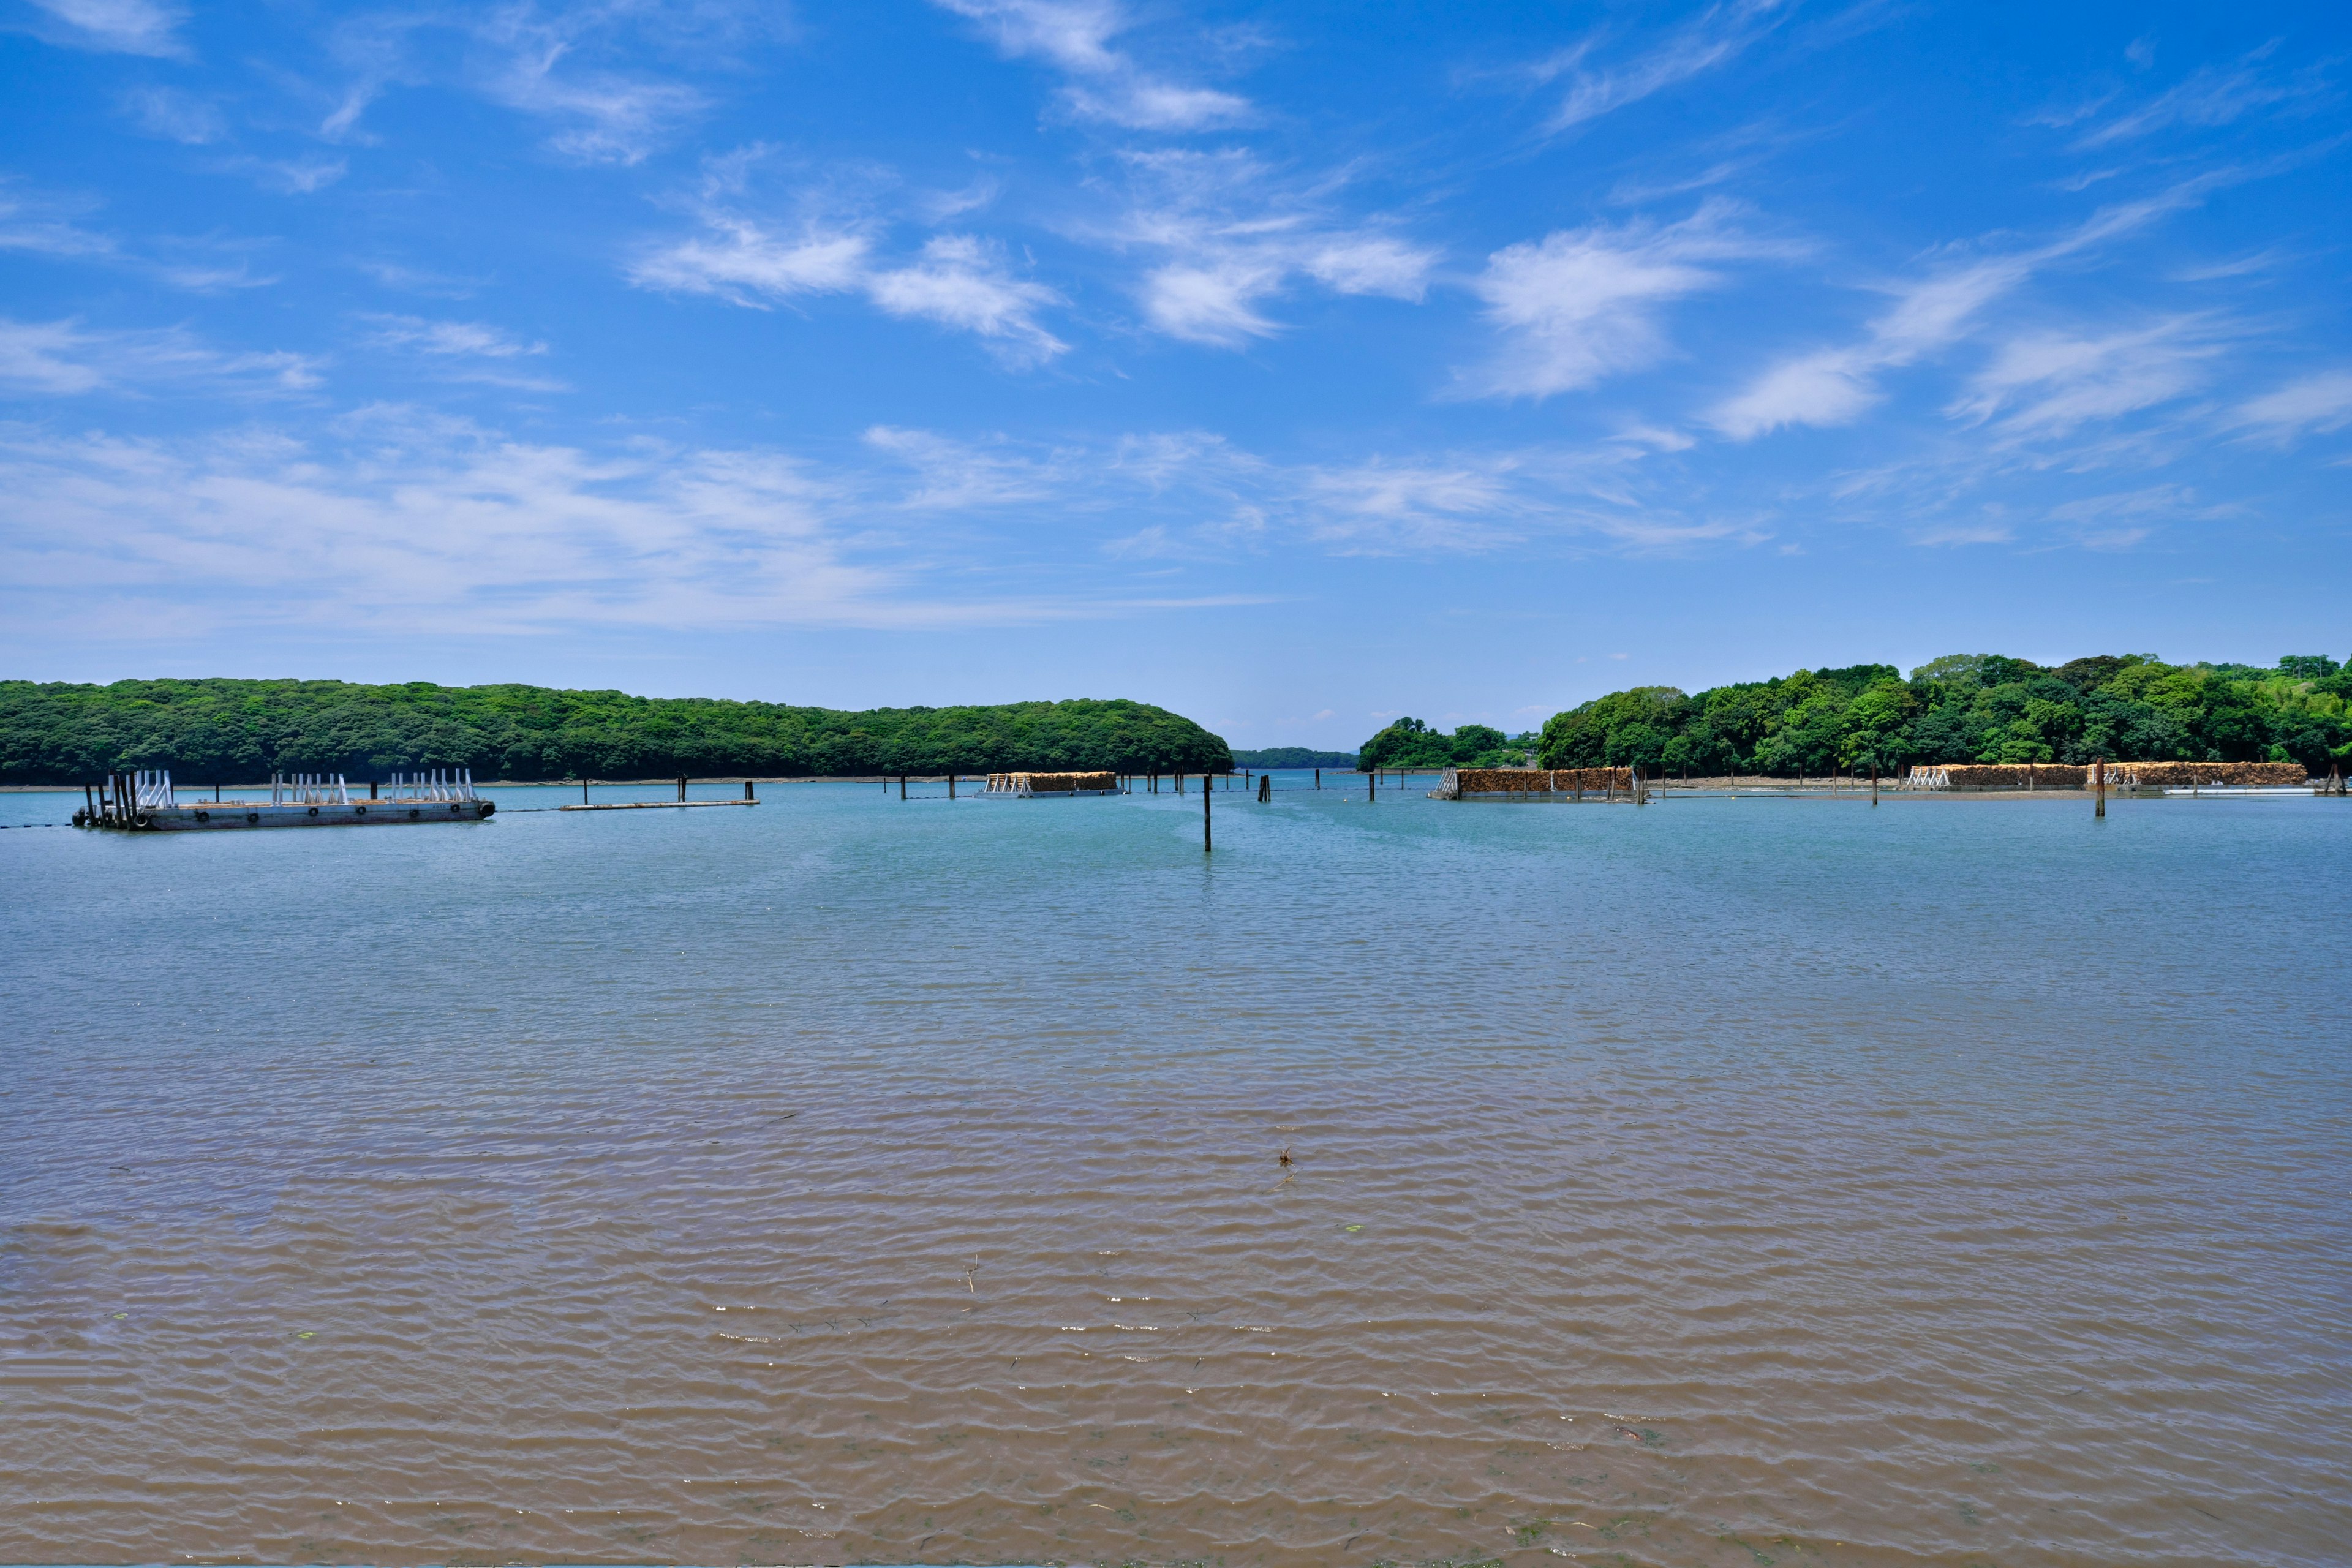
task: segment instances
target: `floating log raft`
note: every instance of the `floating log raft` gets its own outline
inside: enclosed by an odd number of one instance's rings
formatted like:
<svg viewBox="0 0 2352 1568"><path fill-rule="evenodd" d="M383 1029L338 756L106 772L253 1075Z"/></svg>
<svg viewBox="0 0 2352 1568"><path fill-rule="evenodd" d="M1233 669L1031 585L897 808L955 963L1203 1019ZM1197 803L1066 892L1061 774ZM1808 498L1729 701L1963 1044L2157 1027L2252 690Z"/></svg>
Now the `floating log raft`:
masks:
<svg viewBox="0 0 2352 1568"><path fill-rule="evenodd" d="M1018 772L989 773L984 797L1005 798L1026 798L1114 795L1128 793L1120 786L1115 772L1037 773Z"/></svg>
<svg viewBox="0 0 2352 1568"><path fill-rule="evenodd" d="M134 831L243 830L252 828L485 821L496 812L495 803L478 796L468 769L442 769L414 775L396 773L390 786L368 785L366 796L356 798L342 774L273 775L269 799L179 802L169 771L142 771L111 776L86 789L86 808L72 818L77 826Z"/></svg>

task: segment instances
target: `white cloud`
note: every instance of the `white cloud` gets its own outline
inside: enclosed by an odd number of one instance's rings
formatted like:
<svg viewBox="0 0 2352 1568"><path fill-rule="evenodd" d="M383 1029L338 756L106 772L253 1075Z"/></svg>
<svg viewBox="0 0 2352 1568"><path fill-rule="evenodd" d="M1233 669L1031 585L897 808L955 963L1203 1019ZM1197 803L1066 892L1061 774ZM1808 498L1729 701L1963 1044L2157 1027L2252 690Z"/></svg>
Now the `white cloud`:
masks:
<svg viewBox="0 0 2352 1568"><path fill-rule="evenodd" d="M2244 177L2239 171L2224 170L2183 181L2152 196L2102 207L2075 228L2034 249L1997 255L1884 289L1894 300L1856 343L1807 351L1764 370L1747 388L1718 404L1709 414L1710 424L1735 439L1747 440L1787 426L1833 426L1850 423L1879 400L1878 376L1882 372L1911 364L1963 339L1990 305L2017 289L2044 268L2090 250L2201 201L2207 191Z"/></svg>
<svg viewBox="0 0 2352 1568"><path fill-rule="evenodd" d="M23 195L4 178L0 178L0 252L12 250L63 258L113 258L119 249L113 238L79 226L73 219L89 210L91 205Z"/></svg>
<svg viewBox="0 0 2352 1568"><path fill-rule="evenodd" d="M721 211L704 214L706 234L665 247L641 258L630 270L631 281L649 289L712 294L740 305L758 306L758 296L786 300L799 294L840 292L855 288L865 275L872 241L866 234L849 229L828 229L812 222L781 234L755 220Z"/></svg>
<svg viewBox="0 0 2352 1568"><path fill-rule="evenodd" d="M338 182L348 173L348 160L313 156L277 160L244 156L226 159L215 165L219 172L248 177L260 187L283 195L311 195Z"/></svg>
<svg viewBox="0 0 2352 1568"><path fill-rule="evenodd" d="M863 437L869 448L913 472L917 484L895 503L907 510L941 511L1041 503L1057 498L1073 479L1052 454L1035 457L1002 441L988 446L942 437L933 431L877 425Z"/></svg>
<svg viewBox="0 0 2352 1568"><path fill-rule="evenodd" d="M547 353L545 342L525 342L500 329L485 323L435 321L411 316L381 315L367 318L377 324L370 341L374 346L403 349L439 356L475 356L503 359Z"/></svg>
<svg viewBox="0 0 2352 1568"><path fill-rule="evenodd" d="M2276 47L2275 42L2248 55L2231 66L2206 66L2154 100L2093 130L2076 142L2079 148L2095 147L2135 139L2177 126L2211 128L2231 123L2251 110L2312 96L2328 85L2318 68L2309 68L2284 79L2267 76L2257 68Z"/></svg>
<svg viewBox="0 0 2352 1568"><path fill-rule="evenodd" d="M366 110L392 86L451 82L488 100L551 125L545 146L560 156L580 163L636 164L674 137L683 123L708 110L706 93L657 67L724 70L740 62L751 44L790 30L788 9L763 0L691 0L684 5L645 0L576 5L511 0L496 5L356 13L337 28L334 47L352 75L321 119L319 134L334 141L369 141L359 123ZM415 39L428 34L455 35L457 48L421 46Z"/></svg>
<svg viewBox="0 0 2352 1568"><path fill-rule="evenodd" d="M1717 405L1709 417L1717 429L1741 441L1788 424L1824 426L1849 424L1880 398L1872 373L1885 362L1862 350L1832 348L1794 359L1771 368L1745 390Z"/></svg>
<svg viewBox="0 0 2352 1568"><path fill-rule="evenodd" d="M487 323L430 320L413 316L377 314L363 316L373 329L362 341L364 347L408 360L437 379L492 385L517 390L552 393L571 390L564 382L526 372L521 362L547 355L549 347L542 342L527 342Z"/></svg>
<svg viewBox="0 0 2352 1568"><path fill-rule="evenodd" d="M2307 435L2332 433L2352 424L2352 371L2332 370L2307 375L2241 405L2226 420L2231 426L2257 432L2284 443Z"/></svg>
<svg viewBox="0 0 2352 1568"><path fill-rule="evenodd" d="M187 51L174 33L184 16L180 8L149 0L30 0L38 8L64 26L64 30L44 29L52 41L94 50L166 58L184 57Z"/></svg>
<svg viewBox="0 0 2352 1568"><path fill-rule="evenodd" d="M226 120L216 104L178 89L162 86L146 86L124 94L123 108L133 122L149 134L194 146L222 141L228 133Z"/></svg>
<svg viewBox="0 0 2352 1568"><path fill-rule="evenodd" d="M924 319L975 333L1012 363L1034 363L1062 353L1067 347L1036 322L1036 312L1060 301L1053 289L1013 276L994 248L970 236L943 235L928 241L919 260L905 267L876 270L864 280L867 294L877 306L892 315Z"/></svg>
<svg viewBox="0 0 2352 1568"><path fill-rule="evenodd" d="M1970 382L1968 392L1947 411L1978 425L1997 418L2003 435L2022 437L2064 436L2088 422L2110 419L2182 396L2200 383L2202 364L2219 353L2220 324L2205 317L2170 318L2137 330L2091 337L2041 333L2011 339Z"/></svg>
<svg viewBox="0 0 2352 1568"><path fill-rule="evenodd" d="M1126 212L1107 239L1111 245L1160 257L1139 279L1139 298L1150 325L1169 335L1205 345L1232 348L1282 330L1261 307L1297 277L1309 277L1336 292L1419 300L1436 257L1370 224L1350 226L1333 220L1318 195L1288 190L1265 165L1244 152L1167 151L1127 156L1132 179Z"/></svg>
<svg viewBox="0 0 2352 1568"><path fill-rule="evenodd" d="M1109 0L935 0L935 4L979 24L1005 55L1042 58L1074 79L1064 88L1063 101L1074 115L1138 130L1195 131L1244 123L1255 116L1251 104L1242 98L1216 89L1174 83L1142 70L1129 56L1111 47L1110 40L1135 26L1122 7Z"/></svg>
<svg viewBox="0 0 2352 1568"><path fill-rule="evenodd" d="M629 268L630 280L646 289L709 294L750 308L806 295L859 292L887 315L923 320L973 334L1007 363L1031 366L1064 353L1067 346L1040 324L1039 313L1062 301L1054 289L1014 274L999 247L974 236L934 235L914 258L893 264L877 256L877 220L829 214L812 205L791 227L779 229L729 205L740 200L741 167L753 159L739 157L712 176L698 205L704 233L650 250Z"/></svg>
<svg viewBox="0 0 2352 1568"><path fill-rule="evenodd" d="M1600 39L1590 39L1533 68L1538 81L1569 78L1570 89L1549 121L1549 130L1562 131L1600 117L1726 64L1769 30L1770 14L1780 9L1780 0L1745 0L1741 3L1714 5L1660 46L1622 65L1602 68L1588 64L1600 50Z"/></svg>
<svg viewBox="0 0 2352 1568"><path fill-rule="evenodd" d="M1504 338L1503 349L1485 366L1464 378L1469 391L1487 395L1540 397L1592 384L1605 376L1653 363L1666 351L1657 315L1665 303L1723 283L1723 276L1702 263L1771 253L1773 249L1737 232L1727 205L1710 201L1681 223L1661 227L1643 222L1561 231L1496 252L1474 287L1486 302L1487 318Z"/></svg>
<svg viewBox="0 0 2352 1568"><path fill-rule="evenodd" d="M884 522L873 477L850 470L825 476L777 451L632 445L618 453L524 442L465 422L394 406L363 410L313 441L251 428L170 442L58 436L36 426L0 426L0 581L21 626L69 623L130 637L155 637L167 626L233 626L248 633L304 626L349 636L518 635L563 627L880 626L988 626L1117 617L1151 609L1264 602L1264 595L1131 596L1064 593L970 597L934 591L939 539L926 535L919 566Z"/></svg>
<svg viewBox="0 0 2352 1568"><path fill-rule="evenodd" d="M318 360L289 352L245 353L218 350L180 328L137 331L89 330L74 320L30 323L0 317L0 387L43 395L76 395L104 391L137 395L162 390L247 396L278 395L309 390L319 384Z"/></svg>

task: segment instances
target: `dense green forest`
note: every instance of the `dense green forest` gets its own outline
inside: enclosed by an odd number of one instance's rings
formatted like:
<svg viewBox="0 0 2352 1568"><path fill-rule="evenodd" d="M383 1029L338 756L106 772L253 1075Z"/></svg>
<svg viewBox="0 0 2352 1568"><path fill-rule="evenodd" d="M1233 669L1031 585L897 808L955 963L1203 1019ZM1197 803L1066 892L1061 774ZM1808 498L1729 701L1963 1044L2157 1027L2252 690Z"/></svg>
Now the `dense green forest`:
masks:
<svg viewBox="0 0 2352 1568"><path fill-rule="evenodd" d="M1993 654L1939 658L1903 677L1895 667L1874 664L1816 670L1686 694L1672 687L1647 687L1615 692L1552 717L1540 731L1540 766L1636 765L1656 773L1821 774L1843 769L1899 770L1912 763L2135 761L2293 761L2320 772L2352 756L2352 676L2326 656L2290 656L2271 668L2232 664L2171 665L2149 656L2092 656L2053 668Z"/></svg>
<svg viewBox="0 0 2352 1568"><path fill-rule="evenodd" d="M1360 771L1458 766L1526 766L1538 743L1532 732L1511 738L1488 726L1464 723L1450 737L1411 717L1394 721L1366 742L1357 753L1356 765Z"/></svg>
<svg viewBox="0 0 2352 1568"><path fill-rule="evenodd" d="M210 679L121 681L104 686L0 680L0 784L72 784L122 768L170 768L182 784L251 782L278 772L341 773L354 780L433 766L470 767L478 779L630 778L686 774L782 776L1009 770L1225 771L1233 765L1226 743L1187 719L1141 702L1088 700L853 712L760 702L635 697L615 691L562 690L519 685L448 688L423 682L379 686L325 681Z"/></svg>
<svg viewBox="0 0 2352 1568"><path fill-rule="evenodd" d="M1234 766L1256 770L1319 768L1351 769L1358 763L1355 752L1316 750L1294 746L1234 751L1233 757Z"/></svg>

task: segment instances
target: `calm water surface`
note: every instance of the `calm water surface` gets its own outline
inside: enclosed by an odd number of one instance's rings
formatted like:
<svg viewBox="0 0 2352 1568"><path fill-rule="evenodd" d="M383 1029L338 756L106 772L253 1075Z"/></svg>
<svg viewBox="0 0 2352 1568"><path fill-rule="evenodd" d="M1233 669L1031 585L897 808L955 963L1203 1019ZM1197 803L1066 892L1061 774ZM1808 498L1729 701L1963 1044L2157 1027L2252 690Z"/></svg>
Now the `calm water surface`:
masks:
<svg viewBox="0 0 2352 1568"><path fill-rule="evenodd" d="M2085 802L1663 802L1647 808L1432 804L1412 792L1218 796L1216 856L1200 854L1198 795L1067 802L910 801L859 785L771 786L758 809L560 816L561 791L507 791L488 826L132 838L46 829L0 835L0 1561L1229 1563L2338 1564L2352 1557L2347 1017L2352 1017L2352 806L2322 800ZM0 819L61 821L61 798L9 795Z"/></svg>

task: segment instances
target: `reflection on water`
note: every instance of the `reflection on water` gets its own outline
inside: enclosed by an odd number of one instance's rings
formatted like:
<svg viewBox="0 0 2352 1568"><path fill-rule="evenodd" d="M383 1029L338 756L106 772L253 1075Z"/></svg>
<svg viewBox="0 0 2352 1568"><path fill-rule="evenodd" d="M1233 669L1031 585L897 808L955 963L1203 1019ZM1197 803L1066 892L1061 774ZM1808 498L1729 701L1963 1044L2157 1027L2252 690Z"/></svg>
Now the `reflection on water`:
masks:
<svg viewBox="0 0 2352 1568"><path fill-rule="evenodd" d="M1220 795L1212 858L1191 795L1073 802L908 801L856 786L774 786L758 810L558 816L559 792L509 791L485 827L132 839L52 831L0 834L8 952L0 1065L0 1561L1555 1563L2336 1563L2347 1535L2345 926L2352 897L2352 811L2329 801L2053 803L1667 802L1642 809Z"/></svg>

